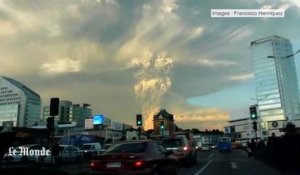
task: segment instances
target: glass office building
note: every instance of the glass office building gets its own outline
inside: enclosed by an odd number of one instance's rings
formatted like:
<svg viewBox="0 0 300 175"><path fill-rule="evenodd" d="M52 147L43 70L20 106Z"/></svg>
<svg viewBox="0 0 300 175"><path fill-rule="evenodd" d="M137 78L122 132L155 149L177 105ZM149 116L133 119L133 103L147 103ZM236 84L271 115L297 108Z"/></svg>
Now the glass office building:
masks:
<svg viewBox="0 0 300 175"><path fill-rule="evenodd" d="M299 119L299 111L300 107L299 102L299 95L296 71L295 65L294 56L286 57L293 54L292 46L289 40L279 36L271 36L266 38L260 39L252 42L250 47L252 55L255 78L256 97L259 111L262 122L275 121L292 120Z"/></svg>
<svg viewBox="0 0 300 175"><path fill-rule="evenodd" d="M40 121L41 115L41 99L39 95L20 82L10 78L2 76L0 76L0 125L1 127L4 123L13 122L13 126L24 127L29 127L36 124Z"/></svg>

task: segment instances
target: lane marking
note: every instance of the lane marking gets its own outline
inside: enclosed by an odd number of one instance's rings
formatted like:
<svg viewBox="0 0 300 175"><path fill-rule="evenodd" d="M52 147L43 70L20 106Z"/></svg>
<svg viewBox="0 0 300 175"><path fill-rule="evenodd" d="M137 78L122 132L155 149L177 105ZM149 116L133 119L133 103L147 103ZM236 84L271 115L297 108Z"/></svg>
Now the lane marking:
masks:
<svg viewBox="0 0 300 175"><path fill-rule="evenodd" d="M213 157L215 154L213 153L209 155L209 158Z"/></svg>
<svg viewBox="0 0 300 175"><path fill-rule="evenodd" d="M194 175L198 175L202 173L213 161L214 160L211 160L205 164L201 169L197 171Z"/></svg>
<svg viewBox="0 0 300 175"><path fill-rule="evenodd" d="M237 169L238 168L235 162L231 162L230 165L231 163L231 168L233 169Z"/></svg>

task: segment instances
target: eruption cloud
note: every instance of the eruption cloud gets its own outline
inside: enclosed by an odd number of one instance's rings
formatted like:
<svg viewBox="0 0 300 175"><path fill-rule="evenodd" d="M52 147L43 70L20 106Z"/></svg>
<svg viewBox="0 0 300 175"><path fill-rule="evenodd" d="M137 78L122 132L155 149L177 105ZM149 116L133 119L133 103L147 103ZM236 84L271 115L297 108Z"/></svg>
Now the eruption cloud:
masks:
<svg viewBox="0 0 300 175"><path fill-rule="evenodd" d="M144 117L144 130L153 129L153 116L159 112L162 103L167 92L171 86L172 82L170 76L171 71L173 66L172 58L166 56L162 54L147 53L143 56L139 58L133 58L132 61L133 66L139 69L135 76L137 81L134 87L134 90L138 101L142 103L142 113Z"/></svg>

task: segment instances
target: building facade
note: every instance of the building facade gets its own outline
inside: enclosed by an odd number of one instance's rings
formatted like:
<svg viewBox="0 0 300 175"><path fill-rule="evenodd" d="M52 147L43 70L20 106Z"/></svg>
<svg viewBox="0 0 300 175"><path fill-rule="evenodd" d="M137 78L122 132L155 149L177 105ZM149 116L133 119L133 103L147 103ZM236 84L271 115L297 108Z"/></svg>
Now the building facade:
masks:
<svg viewBox="0 0 300 175"><path fill-rule="evenodd" d="M2 126L3 123L11 122L13 126L18 127L28 127L34 125L41 120L41 99L39 95L20 82L13 79L7 77L1 76L0 79L0 125Z"/></svg>
<svg viewBox="0 0 300 175"><path fill-rule="evenodd" d="M156 115L154 115L153 121L154 129L154 133L158 135L167 136L174 132L176 127L174 123L174 119L173 114L168 113L165 109L161 109ZM161 124L163 124L163 128L161 128Z"/></svg>
<svg viewBox="0 0 300 175"><path fill-rule="evenodd" d="M238 141L242 143L245 143L253 138L261 138L262 134L265 134L266 136L266 133L262 133L260 125L257 125L257 130L255 134L255 130L253 128L253 120L252 120L249 118L244 118L240 119L232 120L228 121L229 125L224 128L224 131L225 135L230 136L233 140Z"/></svg>
<svg viewBox="0 0 300 175"><path fill-rule="evenodd" d="M296 71L294 59L291 55L293 54L292 45L288 39L278 36L271 36L266 38L261 39L251 42L251 47L250 47L252 55L255 80L256 97L258 106L259 115L263 129L268 130L270 125L273 121L292 121L300 119L300 111L299 94Z"/></svg>
<svg viewBox="0 0 300 175"><path fill-rule="evenodd" d="M86 119L90 118L92 115L92 110L90 109L88 104L83 104L82 106L78 104L73 104L71 101L63 100L59 102L59 115L57 116L55 116L55 122L58 124L66 124L70 123L75 122L77 123L76 127L83 128L84 128L85 120ZM43 109L43 119L45 122L47 118L50 117L50 106L45 106Z"/></svg>

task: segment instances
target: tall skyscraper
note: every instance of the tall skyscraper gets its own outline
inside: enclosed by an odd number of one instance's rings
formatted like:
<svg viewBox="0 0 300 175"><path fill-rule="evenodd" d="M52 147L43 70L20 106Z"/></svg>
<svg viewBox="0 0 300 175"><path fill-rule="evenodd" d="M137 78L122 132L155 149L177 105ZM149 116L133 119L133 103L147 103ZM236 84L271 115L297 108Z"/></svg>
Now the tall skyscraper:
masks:
<svg viewBox="0 0 300 175"><path fill-rule="evenodd" d="M5 125L3 124L10 123L14 125L12 126L25 127L34 125L41 120L41 99L39 95L18 81L7 77L0 76L0 126Z"/></svg>
<svg viewBox="0 0 300 175"><path fill-rule="evenodd" d="M288 39L278 36L271 36L251 42L251 49L255 79L256 96L259 114L262 122L279 121L292 120L299 119L300 113L299 93L297 79L294 57L292 56L293 52L291 43ZM274 123L271 125L275 126L278 124Z"/></svg>

